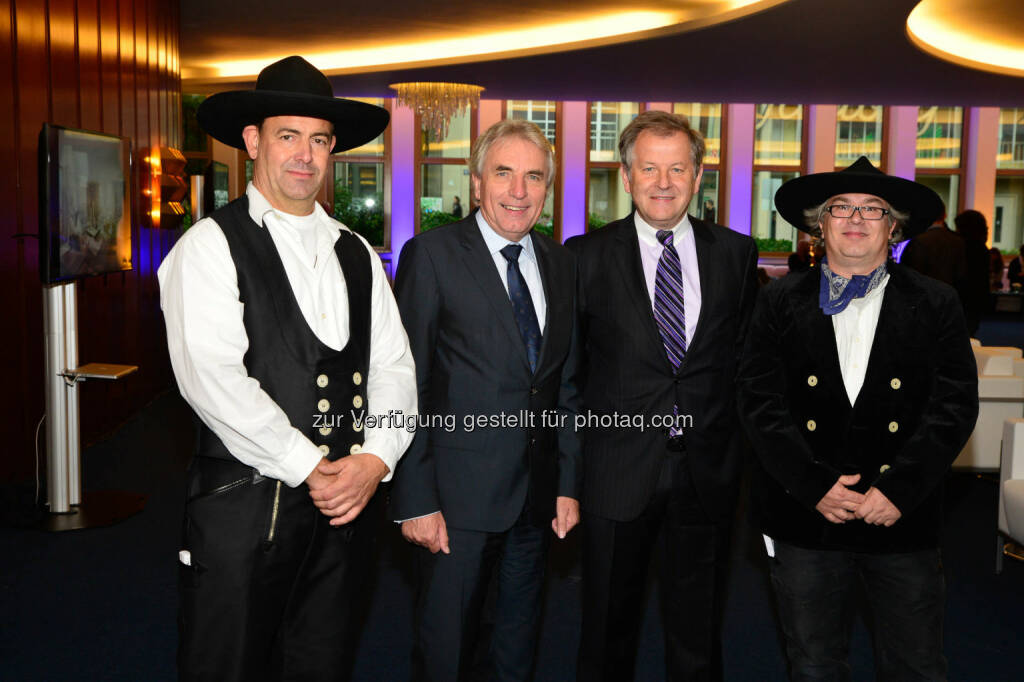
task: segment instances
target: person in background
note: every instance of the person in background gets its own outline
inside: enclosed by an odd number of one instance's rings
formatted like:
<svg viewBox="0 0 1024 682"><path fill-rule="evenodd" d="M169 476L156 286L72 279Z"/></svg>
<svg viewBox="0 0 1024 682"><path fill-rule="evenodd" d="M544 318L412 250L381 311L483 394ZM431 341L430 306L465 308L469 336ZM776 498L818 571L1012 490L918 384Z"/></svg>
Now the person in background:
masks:
<svg viewBox="0 0 1024 682"><path fill-rule="evenodd" d="M999 248L994 246L989 249L990 263L990 287L991 291L1001 291L1003 287L1002 283L1004 271L1006 269L1002 253Z"/></svg>
<svg viewBox="0 0 1024 682"><path fill-rule="evenodd" d="M811 254L812 245L810 240L805 239L798 241L796 251L788 257L788 261L789 273L804 272L812 267Z"/></svg>
<svg viewBox="0 0 1024 682"><path fill-rule="evenodd" d="M459 196L455 196L453 200L453 204L451 214L457 218L463 218L463 208L461 204Z"/></svg>
<svg viewBox="0 0 1024 682"><path fill-rule="evenodd" d="M864 589L874 635L876 676L880 680L946 680L946 661L942 653L945 588L940 549L944 477L973 430L978 412L977 371L959 300L950 286L889 260L890 243L925 229L942 210L940 198L928 187L878 171L864 156L842 171L801 176L780 186L774 200L783 219L824 241L825 257L818 268L777 280L761 291L752 317L738 374L738 412L756 456L757 469L750 488L769 558L771 577L792 680L850 680L848 656L851 628Z"/></svg>
<svg viewBox="0 0 1024 682"><path fill-rule="evenodd" d="M954 219L957 233L964 239L967 270L964 287L964 307L968 331L973 336L978 330L982 314L987 311L990 301L990 258L987 245L988 233L987 222L984 215L978 211L969 209L962 212Z"/></svg>
<svg viewBox="0 0 1024 682"><path fill-rule="evenodd" d="M1024 286L1024 244L1022 244L1019 250L1019 255L1009 263L1007 275L1011 288L1015 285L1019 287Z"/></svg>

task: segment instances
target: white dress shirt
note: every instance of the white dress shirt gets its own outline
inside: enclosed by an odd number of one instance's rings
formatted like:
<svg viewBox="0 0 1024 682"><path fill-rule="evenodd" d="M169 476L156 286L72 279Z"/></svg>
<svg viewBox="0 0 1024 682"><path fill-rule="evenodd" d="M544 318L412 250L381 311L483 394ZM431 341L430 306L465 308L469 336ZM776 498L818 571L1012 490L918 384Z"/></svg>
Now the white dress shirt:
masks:
<svg viewBox="0 0 1024 682"><path fill-rule="evenodd" d="M502 248L510 244L517 244L523 247L518 260L521 273L530 293L537 317L539 328L544 332L546 319L546 300L532 238L527 234L520 242L513 242L497 234L489 225L483 217L481 212L477 210L476 217L478 226L506 291L508 293L507 270L509 263L500 252Z"/></svg>
<svg viewBox="0 0 1024 682"><path fill-rule="evenodd" d="M304 481L322 459L321 451L300 431L292 426L287 415L247 372L242 359L248 348L235 268L226 238L214 219L205 217L187 231L164 260L158 271L171 363L181 393L203 422L219 437L233 456L267 476L295 487ZM349 342L347 286L333 248L344 226L326 214L317 203L311 216L293 216L274 209L250 182L246 191L251 219L269 231L305 321L323 344L340 351ZM417 392L413 359L396 305L381 264L373 249L360 237L371 257L372 282L369 369L367 380L367 403L371 414L384 415L393 409L407 418L417 412ZM362 451L378 456L388 467L387 481L414 434L400 422L382 420L373 428L365 427Z"/></svg>
<svg viewBox="0 0 1024 682"><path fill-rule="evenodd" d="M687 349L692 345L701 307L701 294L699 272L694 235L688 216L684 214L682 219L673 229L673 244L679 257L682 277ZM657 239L658 228L651 226L640 216L639 212L634 212L634 221L636 225L644 274L650 300L653 307L657 268L664 247Z"/></svg>
<svg viewBox="0 0 1024 682"><path fill-rule="evenodd" d="M851 406L854 404L863 384L879 316L885 288L890 278L887 273L878 285L864 297L852 299L843 311L832 316L833 329L835 333L839 360L842 376Z"/></svg>

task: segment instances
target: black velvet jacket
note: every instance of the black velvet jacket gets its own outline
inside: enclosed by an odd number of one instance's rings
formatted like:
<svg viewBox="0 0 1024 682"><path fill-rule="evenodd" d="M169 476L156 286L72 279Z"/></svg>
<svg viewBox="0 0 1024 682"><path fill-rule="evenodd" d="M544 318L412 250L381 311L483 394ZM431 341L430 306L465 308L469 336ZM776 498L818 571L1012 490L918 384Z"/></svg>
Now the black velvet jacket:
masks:
<svg viewBox="0 0 1024 682"><path fill-rule="evenodd" d="M852 407L843 383L832 320L818 309L820 269L786 276L762 290L754 310L739 371L738 409L759 464L753 487L755 507L764 532L773 538L803 547L874 552L902 552L938 546L943 479L971 433L978 414L977 370L959 301L952 288L892 262L863 386ZM889 529L854 520L832 525L814 508L841 474L861 474L856 490L863 492L874 485L901 511L902 517Z"/></svg>

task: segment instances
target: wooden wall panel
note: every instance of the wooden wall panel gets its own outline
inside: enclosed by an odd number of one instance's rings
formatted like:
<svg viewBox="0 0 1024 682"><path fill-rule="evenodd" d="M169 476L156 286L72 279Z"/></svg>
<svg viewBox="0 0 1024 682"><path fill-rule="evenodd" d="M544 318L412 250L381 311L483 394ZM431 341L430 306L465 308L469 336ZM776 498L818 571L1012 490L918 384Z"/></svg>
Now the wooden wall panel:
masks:
<svg viewBox="0 0 1024 682"><path fill-rule="evenodd" d="M100 82L100 56L98 10L97 0L77 0L77 29L80 117L80 127L90 130L101 130L102 124L100 105L102 94Z"/></svg>
<svg viewBox="0 0 1024 682"><path fill-rule="evenodd" d="M82 444L88 445L121 423L158 392L173 385L167 356L155 272L177 235L141 228L142 204L138 176L142 159L154 147L180 145L180 77L178 71L179 5L158 0L0 0L0 153L12 162L0 166L0 202L5 208L0 221L0 288L4 293L3 312L10 321L0 339L0 353L13 361L16 389L0 392L0 437L7 446L0 450L0 482L29 476L33 468L33 436L43 410L43 339L38 257L37 162L37 136L44 121L129 136L133 145L132 217L135 246L134 271L83 280L77 284L80 360L122 362L140 365L138 374L117 382L88 381L81 385Z"/></svg>
<svg viewBox="0 0 1024 682"><path fill-rule="evenodd" d="M60 125L79 128L80 92L78 82L76 14L75 0L48 0L48 14L47 18L49 50L49 82L51 97L51 122Z"/></svg>
<svg viewBox="0 0 1024 682"><path fill-rule="evenodd" d="M100 74L100 102L102 131L111 134L120 134L119 126L120 122L121 107L119 45L120 19L118 12L118 0L100 0L98 11L99 18L100 52L99 68Z"/></svg>

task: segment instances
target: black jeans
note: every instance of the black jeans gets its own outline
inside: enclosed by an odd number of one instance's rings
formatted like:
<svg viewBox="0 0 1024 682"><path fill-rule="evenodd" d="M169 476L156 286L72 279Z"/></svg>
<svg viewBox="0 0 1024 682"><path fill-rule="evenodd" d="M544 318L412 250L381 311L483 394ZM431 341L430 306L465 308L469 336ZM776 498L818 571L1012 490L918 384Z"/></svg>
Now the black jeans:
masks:
<svg viewBox="0 0 1024 682"><path fill-rule="evenodd" d="M877 680L886 682L894 680L946 680L946 662L942 650L945 585L939 551L934 549L908 553L876 554L806 549L775 542L775 559L771 563L771 575L784 635L792 680L851 680L848 656L851 626L860 582L863 586L871 616Z"/></svg>

